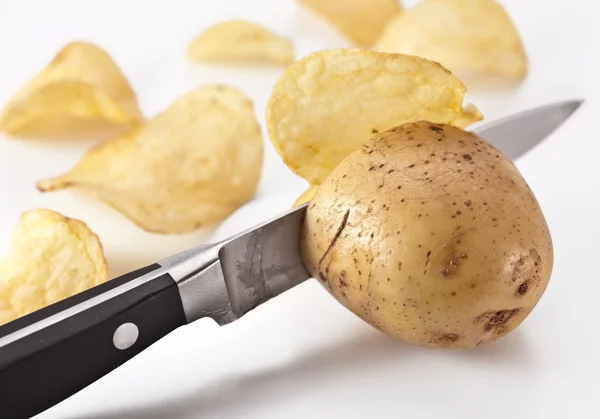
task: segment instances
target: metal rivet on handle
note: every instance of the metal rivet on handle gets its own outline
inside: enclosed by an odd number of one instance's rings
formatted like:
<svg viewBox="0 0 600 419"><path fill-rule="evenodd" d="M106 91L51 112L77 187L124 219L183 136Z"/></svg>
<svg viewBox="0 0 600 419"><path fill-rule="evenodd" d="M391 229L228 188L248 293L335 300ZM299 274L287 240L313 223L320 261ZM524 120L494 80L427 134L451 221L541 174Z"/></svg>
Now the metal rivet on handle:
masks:
<svg viewBox="0 0 600 419"><path fill-rule="evenodd" d="M124 350L132 347L137 340L139 335L139 331L137 326L132 323L124 323L118 327L115 331L113 335L113 344L117 349Z"/></svg>

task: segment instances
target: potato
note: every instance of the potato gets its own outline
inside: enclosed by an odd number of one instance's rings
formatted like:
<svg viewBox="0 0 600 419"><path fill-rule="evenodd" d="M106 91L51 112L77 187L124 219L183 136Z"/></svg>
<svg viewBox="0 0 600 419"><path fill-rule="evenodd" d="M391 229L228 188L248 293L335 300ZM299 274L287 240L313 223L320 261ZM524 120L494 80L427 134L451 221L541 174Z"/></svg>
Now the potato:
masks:
<svg viewBox="0 0 600 419"><path fill-rule="evenodd" d="M448 125L420 121L399 126L376 135L342 161L318 189L308 207L301 240L303 257L308 270L325 285L335 298L364 320L385 333L424 347L468 348L496 340L516 328L528 315L541 298L550 278L553 262L553 249L549 230L536 198L514 165L496 149L476 135Z"/></svg>

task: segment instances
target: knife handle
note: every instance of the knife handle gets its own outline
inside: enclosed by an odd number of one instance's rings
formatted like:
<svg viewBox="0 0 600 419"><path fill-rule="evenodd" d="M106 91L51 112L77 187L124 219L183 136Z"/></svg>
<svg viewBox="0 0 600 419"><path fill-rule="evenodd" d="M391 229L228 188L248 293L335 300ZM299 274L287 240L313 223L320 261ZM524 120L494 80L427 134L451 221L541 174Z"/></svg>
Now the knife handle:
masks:
<svg viewBox="0 0 600 419"><path fill-rule="evenodd" d="M47 409L81 390L127 361L178 327L187 323L176 282L160 265L155 264L122 276L32 313L0 327L0 417L17 419L31 417Z"/></svg>

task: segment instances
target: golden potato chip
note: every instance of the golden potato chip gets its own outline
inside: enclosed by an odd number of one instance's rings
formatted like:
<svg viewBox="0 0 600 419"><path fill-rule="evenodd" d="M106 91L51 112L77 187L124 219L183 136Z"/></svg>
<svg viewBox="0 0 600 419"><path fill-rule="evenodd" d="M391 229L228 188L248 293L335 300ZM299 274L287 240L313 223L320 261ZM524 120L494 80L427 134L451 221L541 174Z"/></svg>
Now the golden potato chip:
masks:
<svg viewBox="0 0 600 419"><path fill-rule="evenodd" d="M194 39L188 49L188 59L194 62L219 62L268 63L280 65L288 65L294 60L294 48L291 41L272 32L259 24L240 20L234 20L220 23L211 27Z"/></svg>
<svg viewBox="0 0 600 419"><path fill-rule="evenodd" d="M46 209L34 209L25 212L21 215L13 231L11 241L8 248L0 262L0 325L8 322L109 280L107 265L99 238L82 222Z"/></svg>
<svg viewBox="0 0 600 419"><path fill-rule="evenodd" d="M480 73L509 78L522 79L527 73L527 58L517 30L501 4L494 0L423 0L412 9L396 17L388 23L374 47L377 51L411 54L437 61L455 73Z"/></svg>
<svg viewBox="0 0 600 419"><path fill-rule="evenodd" d="M87 153L74 168L61 176L39 182L36 186L42 191L53 191L71 188L92 196L108 204L147 231L159 233L183 233L221 221L254 195L262 169L263 147L261 132L254 113L252 102L237 89L223 86L206 86L195 90L175 101L166 111L150 120L145 124L125 134L104 142Z"/></svg>
<svg viewBox="0 0 600 419"><path fill-rule="evenodd" d="M316 192L318 188L317 184L312 186L311 186L304 192L300 195L294 204L294 208L302 205L308 202L312 199Z"/></svg>
<svg viewBox="0 0 600 419"><path fill-rule="evenodd" d="M290 169L313 185L319 185L344 157L357 148L373 134L409 122L423 120L454 125L463 128L474 122L482 119L481 113L472 105L462 106L466 87L447 70L437 63L422 58L398 54L390 54L354 49L338 49L313 53L287 68L275 86L267 106L267 128L271 140Z"/></svg>
<svg viewBox="0 0 600 419"><path fill-rule="evenodd" d="M28 136L31 132L40 135L68 132L73 129L73 124L81 128L79 122L97 127L99 121L126 125L134 125L142 121L142 115L137 103L136 95L126 78L111 57L99 46L85 42L73 42L66 45L39 74L13 96L0 115L0 130L7 133Z"/></svg>
<svg viewBox="0 0 600 419"><path fill-rule="evenodd" d="M380 34L389 20L401 12L400 0L299 0L299 2L314 12L327 20L351 40L359 45L366 46L371 46Z"/></svg>

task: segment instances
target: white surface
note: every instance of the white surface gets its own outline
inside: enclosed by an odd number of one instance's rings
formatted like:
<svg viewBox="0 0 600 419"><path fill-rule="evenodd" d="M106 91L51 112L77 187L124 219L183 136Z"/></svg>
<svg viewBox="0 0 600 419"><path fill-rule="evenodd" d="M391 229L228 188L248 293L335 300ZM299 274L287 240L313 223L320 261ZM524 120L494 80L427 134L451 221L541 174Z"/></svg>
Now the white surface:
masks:
<svg viewBox="0 0 600 419"><path fill-rule="evenodd" d="M385 337L351 315L311 280L247 315L244 319L221 329L207 320L181 328L124 366L39 418L121 419L186 418L489 418L599 418L598 300L600 293L597 238L600 234L600 162L598 28L596 2L580 0L513 0L504 2L518 26L530 56L531 70L528 79L515 91L493 94L471 92L470 97L490 119L522 109L562 98L583 97L588 100L578 113L548 140L517 162L544 209L555 243L555 267L551 283L539 306L517 331L498 342L469 352L434 351L412 347ZM11 94L42 67L65 42L84 38L99 43L112 54L134 85L145 115L152 115L168 106L173 99L197 86L217 82L235 84L253 98L259 118L263 121L265 103L281 70L195 66L186 62L184 54L188 41L206 26L225 18L242 17L257 20L294 39L299 57L313 50L348 45L332 28L304 12L290 0L168 1L0 1L0 103L5 103ZM108 208L70 193L38 194L33 185L36 180L59 173L75 162L91 143L26 142L0 137L0 251L5 247L12 225L23 210L42 205L85 220L103 239L114 276L200 242L229 235L288 208L305 184L290 174L269 145L259 197L221 225L217 231L170 237L145 234Z"/></svg>

